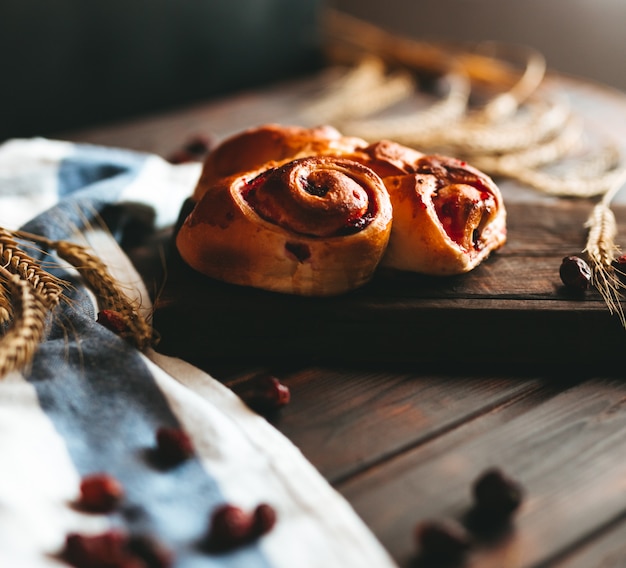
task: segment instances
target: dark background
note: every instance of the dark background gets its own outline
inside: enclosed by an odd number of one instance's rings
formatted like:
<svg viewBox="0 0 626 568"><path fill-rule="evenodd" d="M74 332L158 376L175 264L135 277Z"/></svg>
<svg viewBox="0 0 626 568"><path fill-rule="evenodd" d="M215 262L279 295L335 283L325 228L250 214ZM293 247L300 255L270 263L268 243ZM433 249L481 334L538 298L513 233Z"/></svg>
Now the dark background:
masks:
<svg viewBox="0 0 626 568"><path fill-rule="evenodd" d="M319 0L0 0L0 110L0 140L17 136L45 135L51 132L104 123L111 120L167 109L304 72L319 64Z"/></svg>
<svg viewBox="0 0 626 568"><path fill-rule="evenodd" d="M0 140L18 136L45 135L163 111L312 71L322 63L320 52L320 14L326 5L345 11L398 33L425 39L500 40L533 46L544 53L551 68L626 90L625 56L626 52L626 2L622 0L172 0L2 0L0 7L0 109Z"/></svg>

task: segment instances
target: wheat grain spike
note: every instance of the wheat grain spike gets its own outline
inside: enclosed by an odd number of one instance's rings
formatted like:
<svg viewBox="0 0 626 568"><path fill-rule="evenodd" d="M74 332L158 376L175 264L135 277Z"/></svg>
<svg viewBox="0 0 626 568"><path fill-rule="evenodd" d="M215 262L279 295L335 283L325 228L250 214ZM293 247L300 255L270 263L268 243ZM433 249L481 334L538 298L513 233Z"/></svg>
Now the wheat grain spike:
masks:
<svg viewBox="0 0 626 568"><path fill-rule="evenodd" d="M152 343L153 332L151 327L130 302L120 288L116 280L112 277L103 263L85 247L68 241L53 241L52 245L60 257L76 268L87 284L97 297L100 309L112 310L117 312L124 318L130 332L123 336L142 351Z"/></svg>
<svg viewBox="0 0 626 568"><path fill-rule="evenodd" d="M0 265L0 280L5 287L12 301L12 325L0 340L0 377L4 377L8 373L22 368L29 363L43 338L48 311L45 296L32 287L30 283L19 275L11 272L4 267Z"/></svg>

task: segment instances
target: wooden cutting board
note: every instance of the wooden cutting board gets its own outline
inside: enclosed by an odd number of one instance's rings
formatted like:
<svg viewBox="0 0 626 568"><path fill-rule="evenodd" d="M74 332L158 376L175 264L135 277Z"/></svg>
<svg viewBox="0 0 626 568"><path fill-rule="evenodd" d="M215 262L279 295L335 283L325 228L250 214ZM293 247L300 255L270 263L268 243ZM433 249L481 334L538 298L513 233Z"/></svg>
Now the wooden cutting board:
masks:
<svg viewBox="0 0 626 568"><path fill-rule="evenodd" d="M621 329L618 318L610 315L601 297L594 290L581 296L569 294L560 281L559 268L563 256L583 250L586 234L583 226L592 204L574 200L561 200L550 203L514 203L508 206L508 243L469 275L439 278L407 273L378 273L372 282L357 291L331 298L309 298L285 295L226 284L204 277L185 266L171 245L168 254L168 278L155 306L154 324L161 337L159 350L194 361L205 359L269 360L300 358L336 358L354 361L495 362L502 361L587 363L601 361L619 362L626 340L626 330ZM626 230L626 206L615 208L621 231Z"/></svg>
<svg viewBox="0 0 626 568"><path fill-rule="evenodd" d="M416 275L380 273L364 288L335 298L300 298L229 285L196 274L182 263L170 243L167 261L167 281L155 304L154 324L161 337L160 350L199 363L205 360L273 360L333 358L356 361L410 361L491 364L515 361L521 365L538 361L558 365L618 365L626 340L626 331L621 328L618 318L610 315L601 297L594 291L577 298L566 292L560 282L559 267L563 256L583 250L587 233L584 224L594 203L589 200L548 198L509 180L496 180L502 189L508 213L508 241L505 247L468 275L446 278L433 278ZM611 139L626 151L626 97L621 93L576 79L552 75L546 86L567 97L587 128L598 140ZM206 110L212 124L226 133L229 128L237 130L237 117L227 109L240 109L245 101L247 123L270 121L298 123L296 108L301 108L306 94L284 88L254 97L226 102ZM621 193L614 208L619 224L619 236L626 234L626 196Z"/></svg>

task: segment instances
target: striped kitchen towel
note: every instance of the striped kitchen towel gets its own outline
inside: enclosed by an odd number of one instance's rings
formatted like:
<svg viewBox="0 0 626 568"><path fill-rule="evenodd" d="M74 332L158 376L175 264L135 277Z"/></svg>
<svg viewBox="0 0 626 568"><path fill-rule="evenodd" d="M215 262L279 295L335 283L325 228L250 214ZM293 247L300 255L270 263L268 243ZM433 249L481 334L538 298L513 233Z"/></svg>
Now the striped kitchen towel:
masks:
<svg viewBox="0 0 626 568"><path fill-rule="evenodd" d="M51 255L41 255L46 268L72 285L50 318L47 334L29 367L0 378L0 567L35 568L86 565L89 545L103 556L118 554L115 566L140 568L166 566L186 567L385 568L394 562L342 497L334 491L291 442L264 419L247 408L233 392L206 373L178 359L166 357L153 350L142 353L96 321L98 307L73 268ZM44 139L11 140L0 145L0 227L22 230L56 240L70 240L89 245L144 313L150 313L150 298L140 277L122 249L125 210L149 220L158 229L172 225L201 172L199 163L173 165L154 155ZM233 548L215 550L206 545L211 515L226 502L250 511L263 502L276 512L276 521L265 535ZM97 473L119 482L124 491L115 507L91 513L78 506L81 481ZM194 450L191 458L167 468L154 462L155 431L163 427L184 430L190 437ZM157 542L168 554L152 555L145 542Z"/></svg>

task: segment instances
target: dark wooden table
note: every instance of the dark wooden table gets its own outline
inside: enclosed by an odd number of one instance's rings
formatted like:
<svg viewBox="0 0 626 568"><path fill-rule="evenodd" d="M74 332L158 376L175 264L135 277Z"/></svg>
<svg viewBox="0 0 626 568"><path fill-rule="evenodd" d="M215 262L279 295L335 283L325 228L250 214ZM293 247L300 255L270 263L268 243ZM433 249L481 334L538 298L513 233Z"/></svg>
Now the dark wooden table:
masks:
<svg viewBox="0 0 626 568"><path fill-rule="evenodd" d="M188 326L188 296L204 284L184 277L169 247L171 232L154 236L150 244L129 252L153 290L162 284L157 246L168 252L169 274L164 293L156 303L166 350L192 360L229 385L239 388L261 371L272 372L291 389L291 403L271 419L350 503L401 567L422 566L413 534L416 523L431 519L452 519L463 523L472 504L471 484L487 467L498 466L522 483L526 499L510 525L490 534L477 533L465 566L491 568L543 566L577 568L626 566L626 385L623 360L626 333L593 291L581 299L566 295L557 274L562 255L581 250L586 238L583 223L592 203L546 198L506 180L500 180L508 207L510 237L508 246L471 274L442 282L416 278L398 281L379 281L346 301L345 315L366 307L350 341L360 346L360 355L342 359L339 349L329 357L315 347L315 335L330 346L338 333L318 318L289 346L305 345L300 351L274 349L269 359L252 350L240 358L235 349L225 357L202 357L197 345L188 349L170 338ZM270 121L301 123L299 112L319 83L316 77L125 123L60 135L64 139L143 150L167 156L198 132L211 133L218 139L246 127ZM549 80L567 95L592 125L626 146L626 95L575 79L553 76ZM200 316L223 318L209 301L200 304ZM626 232L626 207L616 205L622 243ZM268 349L271 342L258 335L258 345ZM268 317L262 310L247 315L251 319ZM241 309L234 308L235 323L241 323ZM336 306L322 310L324 317L332 315Z"/></svg>

